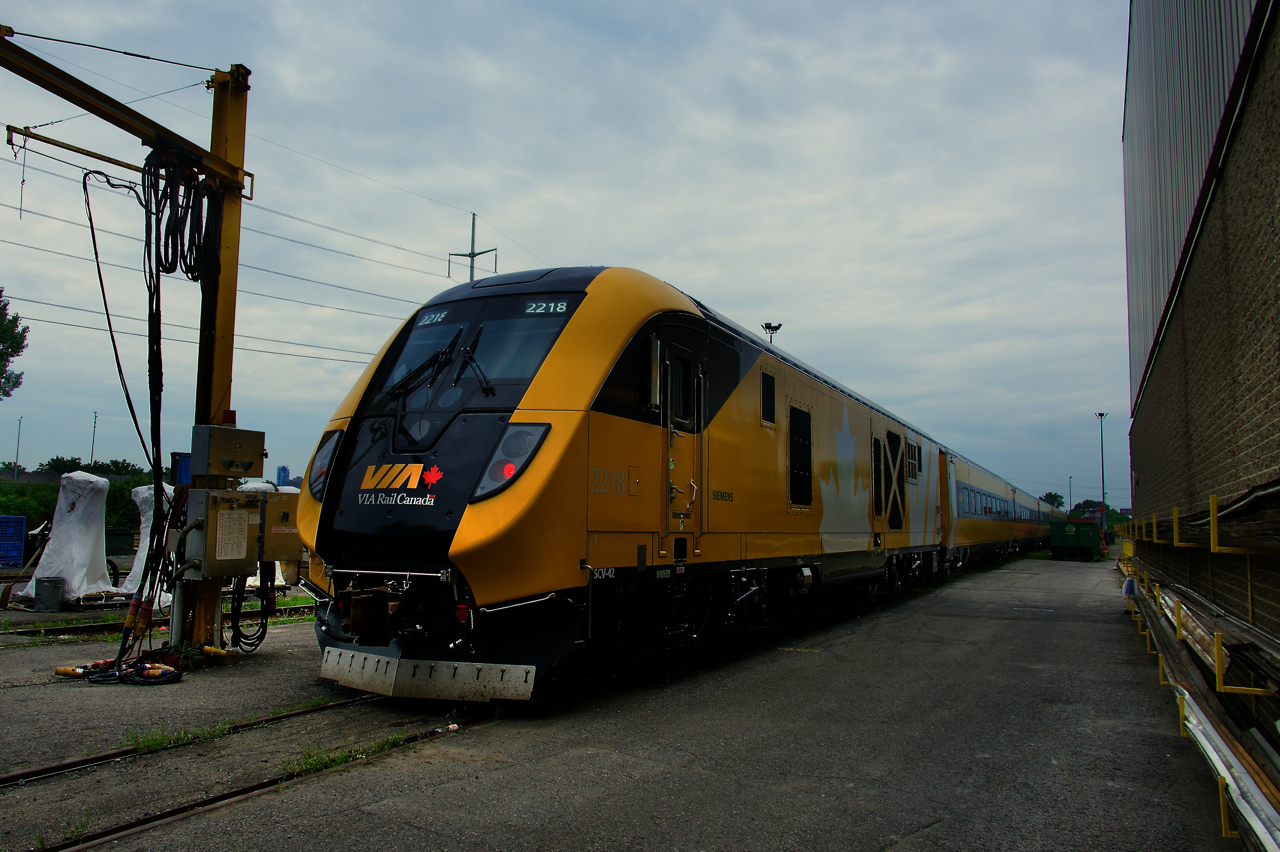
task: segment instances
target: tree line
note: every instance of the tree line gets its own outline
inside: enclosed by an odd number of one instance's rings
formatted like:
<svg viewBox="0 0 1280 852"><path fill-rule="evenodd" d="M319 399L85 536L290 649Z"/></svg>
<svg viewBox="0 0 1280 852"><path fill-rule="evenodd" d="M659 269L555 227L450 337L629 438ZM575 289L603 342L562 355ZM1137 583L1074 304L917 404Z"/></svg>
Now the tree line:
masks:
<svg viewBox="0 0 1280 852"><path fill-rule="evenodd" d="M151 484L151 474L142 467L123 459L85 463L78 457L55 456L37 466L36 471L63 474L81 470L102 477L124 477L110 483L106 501L106 524L107 528L136 530L140 523L140 515L131 495L132 488ZM28 531L52 519L56 505L59 483L13 482L14 463L7 462L0 465L0 515L20 515L26 517ZM24 466L18 466L18 475L28 472Z"/></svg>
<svg viewBox="0 0 1280 852"><path fill-rule="evenodd" d="M124 459L115 459L107 461L97 460L85 464L80 457L71 457L55 456L36 467L35 472L45 473L64 474L82 470L98 476L134 476L146 472L143 467ZM0 463L0 475L7 473L12 477L14 472L14 462ZM25 466L19 465L16 472L21 475L29 472Z"/></svg>

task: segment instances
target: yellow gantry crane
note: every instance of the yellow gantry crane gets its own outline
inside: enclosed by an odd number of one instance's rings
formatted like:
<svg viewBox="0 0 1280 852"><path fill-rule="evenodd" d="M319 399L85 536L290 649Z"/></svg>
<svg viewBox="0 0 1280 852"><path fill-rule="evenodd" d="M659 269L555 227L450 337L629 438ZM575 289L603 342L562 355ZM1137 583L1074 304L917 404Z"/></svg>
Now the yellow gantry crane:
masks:
<svg viewBox="0 0 1280 852"><path fill-rule="evenodd" d="M232 64L229 71L215 71L210 82L214 95L210 148L205 149L13 43L14 29L0 24L0 66L130 134L149 147L168 146L183 152L206 179L215 182L223 200L219 277L201 282L202 294L194 422L196 426L234 425L231 403L241 211L247 181L251 200L253 175L243 170L250 69ZM188 581L175 597L175 624L191 624L172 639L221 645L221 578ZM18 135L135 171L142 170L128 163L16 127L8 127L9 138ZM179 610L184 609L190 617L184 621ZM212 482L205 487L225 487Z"/></svg>

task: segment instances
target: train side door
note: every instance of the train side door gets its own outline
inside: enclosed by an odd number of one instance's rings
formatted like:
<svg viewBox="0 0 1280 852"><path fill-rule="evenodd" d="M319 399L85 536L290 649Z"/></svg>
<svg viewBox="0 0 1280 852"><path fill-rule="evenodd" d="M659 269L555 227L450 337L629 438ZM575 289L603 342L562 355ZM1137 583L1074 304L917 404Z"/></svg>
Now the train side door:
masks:
<svg viewBox="0 0 1280 852"><path fill-rule="evenodd" d="M701 359L694 345L686 346L673 343L663 347L663 363L664 401L662 414L665 430L667 479L664 542L661 549L672 553L677 562L688 558L701 531L703 490L700 486L702 479L702 428L703 388Z"/></svg>
<svg viewBox="0 0 1280 852"><path fill-rule="evenodd" d="M959 520L959 512L960 504L955 462L954 458L948 456L946 469L948 473L946 477L948 504L948 526L944 533L945 537L945 545L949 550L955 547Z"/></svg>
<svg viewBox="0 0 1280 852"><path fill-rule="evenodd" d="M940 451L938 455L938 467L939 471L937 504L939 522L937 543L942 547L947 548L951 546L955 514L954 495L954 484L955 478L954 463L949 460L946 452Z"/></svg>

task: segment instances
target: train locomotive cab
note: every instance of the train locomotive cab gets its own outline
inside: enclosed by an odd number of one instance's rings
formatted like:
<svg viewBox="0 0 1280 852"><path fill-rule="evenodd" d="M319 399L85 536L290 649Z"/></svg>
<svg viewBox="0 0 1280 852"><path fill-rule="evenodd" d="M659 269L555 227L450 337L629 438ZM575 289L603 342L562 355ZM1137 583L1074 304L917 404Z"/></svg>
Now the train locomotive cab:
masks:
<svg viewBox="0 0 1280 852"><path fill-rule="evenodd" d="M579 475L586 470L586 412L620 349L644 320L661 310L695 310L692 302L669 286L633 270L577 268L497 276L446 290L417 311L386 344L328 425L308 469L300 513L301 530L325 562L331 596L320 603L316 628L322 652L322 675L350 686L390 695L475 700L530 697L536 676L570 653L582 638L586 606L585 498Z"/></svg>

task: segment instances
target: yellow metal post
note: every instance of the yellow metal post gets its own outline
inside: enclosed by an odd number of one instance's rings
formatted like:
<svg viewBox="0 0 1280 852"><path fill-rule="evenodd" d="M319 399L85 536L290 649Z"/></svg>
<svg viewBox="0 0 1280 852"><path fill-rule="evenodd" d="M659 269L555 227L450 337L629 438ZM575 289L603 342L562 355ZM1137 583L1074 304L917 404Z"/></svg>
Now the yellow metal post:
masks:
<svg viewBox="0 0 1280 852"><path fill-rule="evenodd" d="M1163 659L1163 654L1158 655L1158 676L1160 685L1165 686L1170 686L1174 685L1172 682L1166 679L1165 670Z"/></svg>
<svg viewBox="0 0 1280 852"><path fill-rule="evenodd" d="M1181 737L1189 739L1190 735L1186 729L1185 696L1179 692L1178 696L1179 718L1179 729Z"/></svg>
<svg viewBox="0 0 1280 852"><path fill-rule="evenodd" d="M1229 839L1239 838L1239 833L1231 829L1230 824L1227 790L1227 779L1219 775L1218 780L1222 833L1223 837Z"/></svg>
<svg viewBox="0 0 1280 852"><path fill-rule="evenodd" d="M220 180L219 187L223 194L221 244L219 248L221 270L217 282L202 282L202 299L199 358L196 388L196 425L223 424L227 413L231 408L231 399L241 214L241 185ZM216 71L213 79L214 103L210 151L239 169L243 167L246 135L248 80L250 70L241 65L232 65L230 72Z"/></svg>
<svg viewBox="0 0 1280 852"><path fill-rule="evenodd" d="M1209 499L1210 510L1210 551L1216 554L1219 550L1218 515L1218 500L1217 495L1211 495Z"/></svg>
<svg viewBox="0 0 1280 852"><path fill-rule="evenodd" d="M1154 543L1159 543L1157 527L1158 527L1158 521L1157 514L1153 513L1151 517L1152 541Z"/></svg>
<svg viewBox="0 0 1280 852"><path fill-rule="evenodd" d="M1176 638L1179 642L1183 639L1183 635L1181 622L1182 604L1181 599L1175 599L1175 626Z"/></svg>
<svg viewBox="0 0 1280 852"><path fill-rule="evenodd" d="M197 425L218 425L228 423L231 398L243 184L237 181L216 179L222 198L222 215L219 251L220 269L217 280L201 282L201 310L196 384L195 421ZM229 72L216 71L212 80L214 96L210 151L237 169L243 168L246 135L248 79L250 70L241 65L232 65ZM189 606L195 615L193 636L184 638L199 644L222 647L221 616L221 581L188 582Z"/></svg>
<svg viewBox="0 0 1280 852"><path fill-rule="evenodd" d="M1241 687L1227 686L1223 683L1226 664L1222 635L1219 631L1214 633L1214 654L1216 682L1216 688L1217 692L1251 695L1273 696L1276 694L1268 690L1249 687Z"/></svg>

